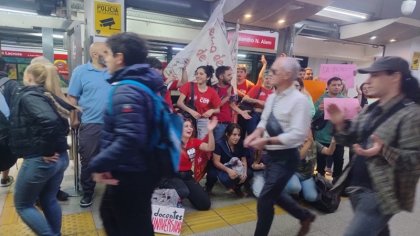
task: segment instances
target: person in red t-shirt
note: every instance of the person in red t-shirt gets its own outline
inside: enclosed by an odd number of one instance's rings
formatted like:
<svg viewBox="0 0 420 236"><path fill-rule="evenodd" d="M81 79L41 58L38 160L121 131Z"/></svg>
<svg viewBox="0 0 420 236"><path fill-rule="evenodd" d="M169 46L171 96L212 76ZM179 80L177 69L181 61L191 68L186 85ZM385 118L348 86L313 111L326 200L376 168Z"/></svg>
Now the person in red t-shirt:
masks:
<svg viewBox="0 0 420 236"><path fill-rule="evenodd" d="M198 210L206 210L210 209L211 203L208 195L200 184L194 180L192 168L193 164L199 150L206 152L210 152L214 150L215 146L215 142L213 134L213 131L217 124L217 119L213 118L207 125L208 133L208 139L207 143L202 141L201 139L193 138L194 127L192 122L190 119L186 119L183 124L182 141L182 147L179 168L179 172L172 178L164 180L160 186L164 188L172 188L176 190L181 199L188 198L192 205Z"/></svg>
<svg viewBox="0 0 420 236"><path fill-rule="evenodd" d="M212 78L214 71L213 67L208 65L209 66L199 66L195 72L196 83L191 82L184 85L179 89L180 93L181 93L177 102L177 106L181 109L189 113L196 120L197 130L197 137L200 139L204 138L207 133L207 125L209 118L216 114L220 112L220 108L221 100L216 91L216 90L210 87L210 79ZM192 98L194 101L194 109L188 107L185 103L185 101L190 101ZM191 86L194 86L194 98L191 97Z"/></svg>
<svg viewBox="0 0 420 236"><path fill-rule="evenodd" d="M251 89L251 88L255 86L255 84L247 79L247 70L246 65L238 65L237 70L237 87L238 99L238 103L239 105L242 100L242 99ZM246 137L246 132L247 120L245 119L241 116L237 116L236 119L241 128L241 135L242 139Z"/></svg>
<svg viewBox="0 0 420 236"><path fill-rule="evenodd" d="M215 135L216 142L222 138L225 130L228 124L233 122L232 110L241 115L245 120L252 119L248 112L240 109L236 104L232 96L233 94L232 92L233 88L231 85L231 81L233 77L233 73L231 67L227 66L219 66L216 70L216 77L219 82L214 86L219 96L222 100L221 101L220 111L217 116L219 122L214 132L214 137Z"/></svg>

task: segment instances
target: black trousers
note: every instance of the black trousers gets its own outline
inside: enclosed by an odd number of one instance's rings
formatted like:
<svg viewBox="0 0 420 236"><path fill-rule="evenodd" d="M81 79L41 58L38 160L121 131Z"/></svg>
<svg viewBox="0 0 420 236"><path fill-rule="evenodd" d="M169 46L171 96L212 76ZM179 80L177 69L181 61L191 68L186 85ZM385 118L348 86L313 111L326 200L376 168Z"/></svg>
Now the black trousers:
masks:
<svg viewBox="0 0 420 236"><path fill-rule="evenodd" d="M258 217L256 229L254 235L257 236L267 236L270 230L274 215L274 204L278 205L294 217L300 220L304 220L312 215L308 210L302 207L288 194L283 192L283 190L289 180L296 171L299 155L297 149L290 149L286 150L271 151L265 159L267 162L264 179L265 179L265 183L258 199L257 206L257 211Z"/></svg>
<svg viewBox="0 0 420 236"><path fill-rule="evenodd" d="M340 145L336 145L336 149L331 157L333 161L334 165L333 170L333 176L332 174L333 179L335 179L339 177L342 173L343 169L344 157L343 159L344 153L344 146ZM320 153L318 153L317 156L317 172L324 176L325 174L326 161L328 156ZM331 144L320 143L324 146L328 147Z"/></svg>
<svg viewBox="0 0 420 236"><path fill-rule="evenodd" d="M162 188L172 188L176 190L178 194L181 199L188 198L192 205L198 210L209 210L211 206L210 198L201 185L194 180L193 176L192 171L185 172L180 172L172 178L163 180L159 187Z"/></svg>
<svg viewBox="0 0 420 236"><path fill-rule="evenodd" d="M98 154L100 149L100 141L102 129L102 124L81 124L79 131L79 150L81 167L80 180L81 186L83 191L85 195L90 195L94 193L95 183L92 178L90 173L86 171L88 165L92 158Z"/></svg>
<svg viewBox="0 0 420 236"><path fill-rule="evenodd" d="M119 184L115 186L107 185L100 207L100 214L107 236L149 236L154 235L153 225L151 219L151 197L157 182L155 177L149 173L140 173L136 172L118 173L112 173L114 177L119 180Z"/></svg>

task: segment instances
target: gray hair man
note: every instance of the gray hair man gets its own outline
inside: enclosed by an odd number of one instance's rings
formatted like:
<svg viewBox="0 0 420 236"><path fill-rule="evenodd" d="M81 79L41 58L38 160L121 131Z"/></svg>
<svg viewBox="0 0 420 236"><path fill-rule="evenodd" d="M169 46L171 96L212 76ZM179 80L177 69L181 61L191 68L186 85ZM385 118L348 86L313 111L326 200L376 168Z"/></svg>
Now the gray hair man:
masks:
<svg viewBox="0 0 420 236"><path fill-rule="evenodd" d="M274 214L273 202L275 202L294 217L299 219L301 223L301 228L298 235L305 235L309 231L310 225L315 220L315 215L310 212L306 209L301 207L287 194L282 192L285 186L296 170L299 159L298 147L303 143L308 134L311 119L310 108L307 98L294 87L294 81L298 76L300 70L300 66L295 58L285 57L279 57L273 64L270 70L272 74L271 83L276 89L275 93L271 94L268 98L259 123L256 130L245 139L244 143L246 147L251 147L260 150L264 149L268 152L265 158L267 161L265 177L265 183L258 199L258 220L255 235L260 236L268 235L272 222Z"/></svg>

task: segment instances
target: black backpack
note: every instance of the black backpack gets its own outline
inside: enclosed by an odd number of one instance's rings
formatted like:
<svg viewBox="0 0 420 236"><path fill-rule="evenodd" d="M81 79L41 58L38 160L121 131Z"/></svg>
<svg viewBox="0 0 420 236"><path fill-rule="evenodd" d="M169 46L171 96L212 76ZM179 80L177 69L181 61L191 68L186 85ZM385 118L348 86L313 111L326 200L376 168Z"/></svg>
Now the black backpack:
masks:
<svg viewBox="0 0 420 236"><path fill-rule="evenodd" d="M318 194L318 200L310 204L313 206L313 207L323 212L328 213L332 213L336 211L341 201L341 199L340 192L336 191L331 191L333 185L329 182L322 176L318 174L313 177L315 182Z"/></svg>

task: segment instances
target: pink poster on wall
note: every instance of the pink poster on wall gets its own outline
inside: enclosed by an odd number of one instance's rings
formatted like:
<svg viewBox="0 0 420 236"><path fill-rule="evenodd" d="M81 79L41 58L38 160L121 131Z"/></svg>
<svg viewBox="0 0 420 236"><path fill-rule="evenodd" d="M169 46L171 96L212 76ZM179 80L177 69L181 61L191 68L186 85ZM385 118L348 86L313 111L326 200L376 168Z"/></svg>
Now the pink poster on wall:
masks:
<svg viewBox="0 0 420 236"><path fill-rule="evenodd" d="M319 77L321 81L323 81L327 82L330 78L334 77L338 77L342 79L345 84L347 88L354 88L354 84L356 72L356 65L354 64L321 64L320 68Z"/></svg>

